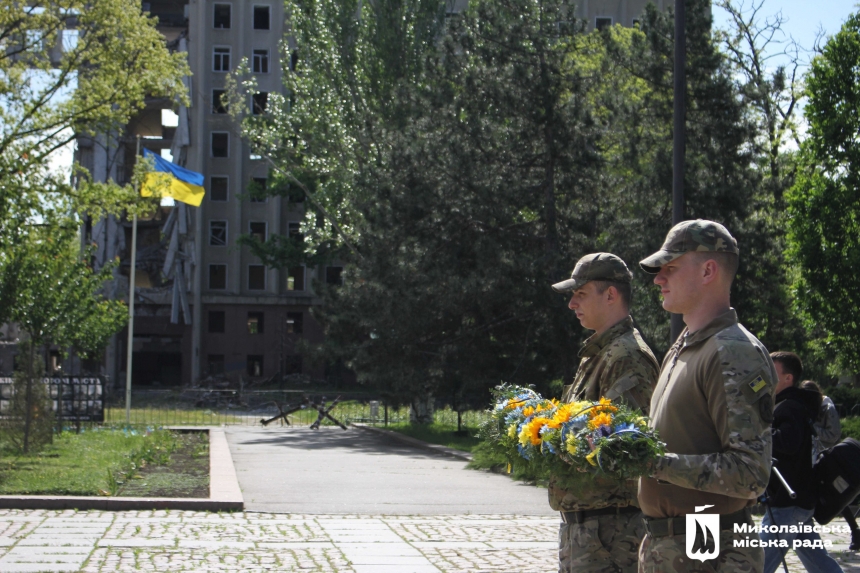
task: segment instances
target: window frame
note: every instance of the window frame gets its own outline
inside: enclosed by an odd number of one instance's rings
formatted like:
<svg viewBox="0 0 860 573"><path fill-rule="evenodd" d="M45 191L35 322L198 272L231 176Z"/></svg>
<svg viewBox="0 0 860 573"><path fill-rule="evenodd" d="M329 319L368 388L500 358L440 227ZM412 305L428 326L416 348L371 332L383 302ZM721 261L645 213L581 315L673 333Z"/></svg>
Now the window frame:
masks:
<svg viewBox="0 0 860 573"><path fill-rule="evenodd" d="M227 286L229 283L229 271L227 263L209 263L208 265L207 284L208 290L225 291L227 290ZM224 284L223 288L213 287L212 284L212 275L213 267L224 267Z"/></svg>
<svg viewBox="0 0 860 573"><path fill-rule="evenodd" d="M231 46L214 45L212 49L212 73L229 73L230 69L232 50ZM226 53L226 69L224 69L224 56ZM219 64L216 67L216 62Z"/></svg>
<svg viewBox="0 0 860 573"><path fill-rule="evenodd" d="M246 357L246 371L249 376L258 377L264 376L264 372L265 362L264 355L252 355L248 354ZM251 365L252 361L259 361L260 369L260 374L255 374L251 369Z"/></svg>
<svg viewBox="0 0 860 573"><path fill-rule="evenodd" d="M610 16L595 16L595 21L594 30L602 30L606 27L611 27L614 23L614 18ZM607 21L608 19L608 23L604 24L604 27L600 27L599 24L602 21Z"/></svg>
<svg viewBox="0 0 860 573"><path fill-rule="evenodd" d="M258 48L256 49L252 49L252 73L257 74L270 74L270 49Z"/></svg>
<svg viewBox="0 0 860 573"><path fill-rule="evenodd" d="M230 158L230 135L229 131L211 131L210 134L210 158ZM216 135L222 135L226 136L226 155L215 155L214 141Z"/></svg>
<svg viewBox="0 0 860 573"><path fill-rule="evenodd" d="M268 105L268 96L270 92L258 92L251 95L251 107L252 115L262 115L266 113ZM262 108L258 106L257 96L263 96L263 103Z"/></svg>
<svg viewBox="0 0 860 573"><path fill-rule="evenodd" d="M248 311L247 316L246 327L249 335L256 335L265 334L265 313L262 311ZM252 332L250 326L252 318L257 320L257 328L256 332Z"/></svg>
<svg viewBox="0 0 860 573"><path fill-rule="evenodd" d="M213 115L223 115L228 113L228 105L219 97L217 105L216 102L216 93L220 92L220 96L226 95L226 90L222 89L214 89L213 87L212 91L211 104L211 108L210 113ZM219 109L224 111L218 111Z"/></svg>
<svg viewBox="0 0 860 573"><path fill-rule="evenodd" d="M249 228L248 226L250 236L255 236L253 229L253 225L263 225L262 243L266 242L268 238L268 222L264 221L249 221Z"/></svg>
<svg viewBox="0 0 860 573"><path fill-rule="evenodd" d="M272 10L270 5L266 4L253 4L252 7L252 30L271 30L271 24ZM256 13L259 8L265 9L267 13L267 28L258 28L257 26Z"/></svg>
<svg viewBox="0 0 860 573"><path fill-rule="evenodd" d="M285 289L289 292L302 292L306 290L306 274L307 269L305 265L301 265L287 268ZM295 275L291 273L296 269L301 269L301 286L299 289L296 285ZM293 278L293 289L289 288L290 278Z"/></svg>
<svg viewBox="0 0 860 573"><path fill-rule="evenodd" d="M247 267L247 278L246 285L248 291L256 291L258 292L265 291L267 286L267 271L265 265L249 264ZM262 275L263 283L261 288L251 288L251 268L262 268Z"/></svg>
<svg viewBox="0 0 860 573"><path fill-rule="evenodd" d="M262 186L263 190L267 192L268 177L256 177L252 176L250 183L255 183ZM251 196L249 191L248 195L248 199L249 203L264 204L268 202L268 195L265 195L261 198L256 198Z"/></svg>
<svg viewBox="0 0 860 573"><path fill-rule="evenodd" d="M209 200L217 202L225 202L229 201L229 176L225 175L209 175ZM223 179L225 182L225 194L223 199L215 199L213 194L212 187L212 183L215 178L219 179Z"/></svg>
<svg viewBox="0 0 860 573"><path fill-rule="evenodd" d="M213 3L213 18L212 22L213 26L213 29L220 30L227 30L232 28L232 3L222 2ZM229 13L228 16L228 26L216 26L217 11L218 7L227 7Z"/></svg>
<svg viewBox="0 0 860 573"><path fill-rule="evenodd" d="M208 227L208 246L213 247L227 247L229 242L228 238L228 234L229 224L227 220L217 219L210 219ZM223 244L213 243L213 224L223 224Z"/></svg>

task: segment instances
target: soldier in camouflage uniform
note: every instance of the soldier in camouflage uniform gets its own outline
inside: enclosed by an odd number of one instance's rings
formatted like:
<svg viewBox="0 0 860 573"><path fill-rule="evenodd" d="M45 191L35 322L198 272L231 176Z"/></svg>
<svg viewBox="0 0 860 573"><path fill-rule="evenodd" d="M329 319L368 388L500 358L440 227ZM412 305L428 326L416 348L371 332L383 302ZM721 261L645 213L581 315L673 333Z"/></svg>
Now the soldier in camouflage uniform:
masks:
<svg viewBox="0 0 860 573"><path fill-rule="evenodd" d="M621 258L605 253L585 255L577 264L570 279L553 285L556 292L572 292L569 308L574 311L583 326L596 332L584 344L579 354L581 361L573 383L564 389L562 400L566 402L585 400L595 401L602 397L622 402L646 412L657 376L658 362L634 326L629 311L631 273ZM561 489L551 480L549 488L549 501L552 508L559 511L562 519L560 526L559 572L563 573L634 572L637 567L637 550L644 533L642 517L636 503L636 480L620 481L582 473L579 485Z"/></svg>
<svg viewBox="0 0 860 573"><path fill-rule="evenodd" d="M763 565L763 549L750 546L747 534L733 532L735 523L752 525L749 508L765 490L771 470L771 437L769 427L773 417L773 396L776 374L772 360L761 342L737 322L737 315L730 305L730 287L736 273L739 253L736 241L721 224L698 219L681 223L670 229L661 250L640 262L645 271L656 275L654 283L660 285L664 309L682 315L687 326L664 359L650 409L651 423L667 446L667 454L656 461L650 477L641 477L638 498L645 517L647 534L640 548L640 572L686 572L690 571L761 572ZM686 515L695 513L697 506L703 514L720 514L719 554L705 562L687 557L686 538ZM748 535L755 544L759 538L754 532Z"/></svg>

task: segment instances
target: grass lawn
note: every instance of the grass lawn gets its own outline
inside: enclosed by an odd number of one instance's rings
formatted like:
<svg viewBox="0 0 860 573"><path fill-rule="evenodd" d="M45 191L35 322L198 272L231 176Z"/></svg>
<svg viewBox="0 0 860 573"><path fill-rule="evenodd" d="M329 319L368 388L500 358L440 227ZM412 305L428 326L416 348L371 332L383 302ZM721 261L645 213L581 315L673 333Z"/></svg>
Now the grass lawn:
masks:
<svg viewBox="0 0 860 573"><path fill-rule="evenodd" d="M395 431L429 443L441 445L462 451L469 452L482 441L477 436L478 428L463 426L463 431L458 434L456 430L456 425L442 424L437 422L429 425L413 425L406 423L391 424L383 429Z"/></svg>
<svg viewBox="0 0 860 573"><path fill-rule="evenodd" d="M143 431L99 428L85 431L80 434L67 432L55 437L53 443L37 454L25 456L12 454L9 449L0 447L0 494L41 495L67 495L90 496L119 494L127 482L141 476L150 467L167 465L173 452L183 444L179 434L166 430ZM205 460L208 471L208 454Z"/></svg>

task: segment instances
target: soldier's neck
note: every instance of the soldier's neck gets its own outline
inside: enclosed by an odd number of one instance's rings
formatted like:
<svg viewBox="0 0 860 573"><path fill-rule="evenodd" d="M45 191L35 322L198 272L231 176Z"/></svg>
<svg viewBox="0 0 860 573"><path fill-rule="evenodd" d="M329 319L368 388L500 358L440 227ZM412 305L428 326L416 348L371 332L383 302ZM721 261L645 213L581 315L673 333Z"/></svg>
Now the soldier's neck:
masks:
<svg viewBox="0 0 860 573"><path fill-rule="evenodd" d="M690 333L694 333L703 328L709 324L718 317L730 310L731 306L729 297L728 296L709 299L702 299L696 307L691 311L683 315L683 319L688 328Z"/></svg>

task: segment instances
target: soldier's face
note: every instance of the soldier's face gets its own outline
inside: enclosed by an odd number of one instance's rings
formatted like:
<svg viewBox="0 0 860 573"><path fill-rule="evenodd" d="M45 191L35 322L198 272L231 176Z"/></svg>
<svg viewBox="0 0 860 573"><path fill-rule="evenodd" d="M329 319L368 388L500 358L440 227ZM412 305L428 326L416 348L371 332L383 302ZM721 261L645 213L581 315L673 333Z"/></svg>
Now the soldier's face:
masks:
<svg viewBox="0 0 860 573"><path fill-rule="evenodd" d="M662 307L671 313L685 314L694 309L700 298L699 288L701 281L700 262L688 253L662 266L652 282L660 287L663 300Z"/></svg>
<svg viewBox="0 0 860 573"><path fill-rule="evenodd" d="M594 282L588 282L582 287L573 292L571 299L568 306L576 315L583 327L592 330L599 330L606 320L607 309L606 300L606 291L603 293L598 293L597 288Z"/></svg>

